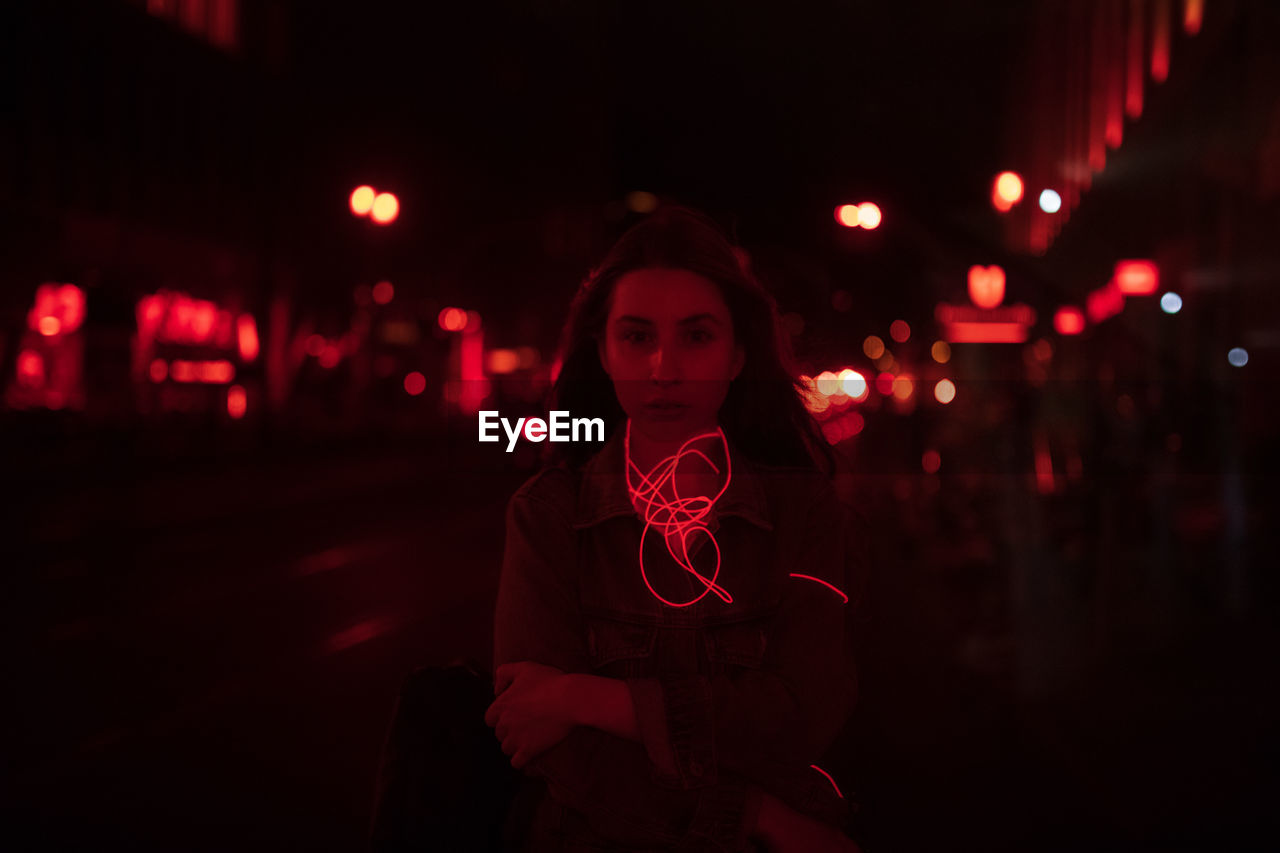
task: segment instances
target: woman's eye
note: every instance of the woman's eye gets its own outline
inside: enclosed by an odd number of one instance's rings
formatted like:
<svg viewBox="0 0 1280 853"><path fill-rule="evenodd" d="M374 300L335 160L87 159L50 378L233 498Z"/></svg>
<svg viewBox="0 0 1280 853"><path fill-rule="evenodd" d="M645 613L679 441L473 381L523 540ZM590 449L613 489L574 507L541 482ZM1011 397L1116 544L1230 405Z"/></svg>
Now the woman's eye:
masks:
<svg viewBox="0 0 1280 853"><path fill-rule="evenodd" d="M690 330L689 339L695 343L706 343L712 340L714 336L710 331L703 329Z"/></svg>
<svg viewBox="0 0 1280 853"><path fill-rule="evenodd" d="M650 339L649 333L641 331L630 331L623 334L623 339L628 342L634 344L642 344L647 343Z"/></svg>

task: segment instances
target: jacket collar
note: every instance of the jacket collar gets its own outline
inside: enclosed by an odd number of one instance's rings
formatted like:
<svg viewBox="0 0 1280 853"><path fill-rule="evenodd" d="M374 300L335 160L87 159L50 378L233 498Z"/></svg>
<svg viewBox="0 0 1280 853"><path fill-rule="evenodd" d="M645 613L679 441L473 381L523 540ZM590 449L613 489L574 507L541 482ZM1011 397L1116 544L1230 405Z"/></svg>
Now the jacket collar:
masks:
<svg viewBox="0 0 1280 853"><path fill-rule="evenodd" d="M607 442L583 467L574 527L580 529L614 517L637 514L631 502L626 480L625 435L626 426L624 422L617 425ZM713 509L713 515L719 517L736 515L766 530L773 529L766 497L759 472L738 450L726 434L727 449L731 462L732 475L727 488Z"/></svg>

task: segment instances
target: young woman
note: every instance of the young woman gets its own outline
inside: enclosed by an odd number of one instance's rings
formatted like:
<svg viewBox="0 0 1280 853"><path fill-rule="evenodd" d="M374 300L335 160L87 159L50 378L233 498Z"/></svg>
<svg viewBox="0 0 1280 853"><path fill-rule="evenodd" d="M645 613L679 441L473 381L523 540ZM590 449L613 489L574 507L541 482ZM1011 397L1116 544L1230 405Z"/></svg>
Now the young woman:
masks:
<svg viewBox="0 0 1280 853"><path fill-rule="evenodd" d="M495 699L485 716L514 767L546 782L524 850L846 851L858 849L841 831L848 803L821 759L849 715L855 687L850 638L848 517L831 484L832 458L802 402L803 387L789 370L775 304L712 221L685 208L665 208L627 231L583 284L571 307L551 409L606 421L606 444L556 444L549 463L519 489L508 504L506 545L495 616Z"/></svg>

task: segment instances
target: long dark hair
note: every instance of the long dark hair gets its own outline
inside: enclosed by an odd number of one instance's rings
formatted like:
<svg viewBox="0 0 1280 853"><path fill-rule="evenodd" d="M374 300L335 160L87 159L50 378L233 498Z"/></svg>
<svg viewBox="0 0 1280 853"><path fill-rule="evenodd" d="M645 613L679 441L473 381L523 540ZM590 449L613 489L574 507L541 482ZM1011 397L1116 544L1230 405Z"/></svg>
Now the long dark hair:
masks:
<svg viewBox="0 0 1280 853"><path fill-rule="evenodd" d="M752 274L744 257L709 216L686 207L668 204L627 230L583 281L572 302L560 347L560 371L549 393L549 410L564 410L576 416L604 418L607 438L626 419L610 379L599 361L597 341L603 335L616 281L631 270L654 268L684 269L700 275L717 285L732 317L736 342L745 350L743 371L732 381L718 419L727 436L749 459L762 464L811 468L830 474L835 470L835 458L802 400L803 388L778 314L776 301ZM577 468L599 449L595 444L547 442L547 461Z"/></svg>

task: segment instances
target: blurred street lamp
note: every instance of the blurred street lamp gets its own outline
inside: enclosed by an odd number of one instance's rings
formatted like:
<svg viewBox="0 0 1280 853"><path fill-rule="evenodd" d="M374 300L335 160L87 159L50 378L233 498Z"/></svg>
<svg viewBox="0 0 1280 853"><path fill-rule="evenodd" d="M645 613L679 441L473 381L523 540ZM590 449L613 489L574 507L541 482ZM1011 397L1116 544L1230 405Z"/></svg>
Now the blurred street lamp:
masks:
<svg viewBox="0 0 1280 853"><path fill-rule="evenodd" d="M1018 174L1010 171L1006 171L998 174L993 185L992 198L992 204L1001 212L1007 212L1023 198L1024 188L1022 179Z"/></svg>
<svg viewBox="0 0 1280 853"><path fill-rule="evenodd" d="M370 213L371 219L376 223L382 225L390 224L398 217L399 207L398 199L394 194L387 192L381 192L375 196Z"/></svg>

